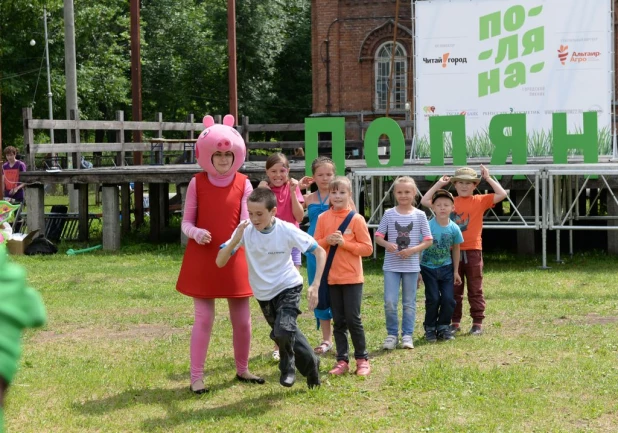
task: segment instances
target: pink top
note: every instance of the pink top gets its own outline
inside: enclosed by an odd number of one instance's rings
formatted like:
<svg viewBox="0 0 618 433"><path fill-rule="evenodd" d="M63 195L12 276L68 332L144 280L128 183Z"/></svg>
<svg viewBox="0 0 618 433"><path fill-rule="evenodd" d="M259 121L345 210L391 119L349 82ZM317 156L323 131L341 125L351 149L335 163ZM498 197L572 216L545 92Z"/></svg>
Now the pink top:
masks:
<svg viewBox="0 0 618 433"><path fill-rule="evenodd" d="M270 186L271 189L277 198L277 217L284 221L294 224L299 228L299 224L294 216L292 206L292 198L290 195L290 183L286 183L280 187ZM303 204L304 199L298 187L296 189L296 196L299 202Z"/></svg>
<svg viewBox="0 0 618 433"><path fill-rule="evenodd" d="M200 239L206 230L195 226L197 219L197 206L196 183L195 177L190 180L187 190L187 196L185 200L184 213L181 228L182 232L188 237L195 240ZM249 218L247 206L247 199L253 189L249 179L247 179L245 185L244 193L242 199L241 206L240 221L245 220ZM229 175L221 175L213 176L208 173L208 179L214 186L223 187L230 185L234 179L236 173ZM216 211L215 207L212 211Z"/></svg>

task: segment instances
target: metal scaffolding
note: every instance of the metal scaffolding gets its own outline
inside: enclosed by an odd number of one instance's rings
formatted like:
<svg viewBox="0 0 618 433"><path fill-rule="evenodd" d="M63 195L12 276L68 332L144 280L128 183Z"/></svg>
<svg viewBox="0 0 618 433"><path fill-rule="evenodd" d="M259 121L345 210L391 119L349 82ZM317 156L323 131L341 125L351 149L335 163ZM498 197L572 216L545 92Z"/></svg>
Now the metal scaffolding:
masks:
<svg viewBox="0 0 618 433"><path fill-rule="evenodd" d="M527 183L527 188L523 197L514 200L507 196L511 212L509 216L500 216L492 209L485 215L483 229L504 229L541 230L542 258L542 267L547 269L547 236L549 229L557 232L556 242L557 260L560 261L560 230L569 230L569 253L573 254L573 245L572 234L574 230L618 230L618 226L574 225L574 221L599 220L618 221L618 200L607 178L618 177L618 164L613 163L597 164L531 165L516 166L512 165L491 165L492 176L522 176ZM454 172L457 167L451 166L406 166L402 167L367 168L352 168L350 174L354 189L354 196L357 209L360 205L361 190L370 204L370 216L367 223L370 228L376 228L384 212L384 204L393 187L392 183L385 192L385 180L401 176L422 177L434 177ZM601 190L606 188L614 201L616 212L603 216L592 216L588 210L584 215L579 213L577 204L581 195L586 193L590 179L598 178L601 186L590 207L598 200ZM527 212L520 210L523 202L533 196L534 205L532 210ZM370 181L371 192L368 191L368 181Z"/></svg>

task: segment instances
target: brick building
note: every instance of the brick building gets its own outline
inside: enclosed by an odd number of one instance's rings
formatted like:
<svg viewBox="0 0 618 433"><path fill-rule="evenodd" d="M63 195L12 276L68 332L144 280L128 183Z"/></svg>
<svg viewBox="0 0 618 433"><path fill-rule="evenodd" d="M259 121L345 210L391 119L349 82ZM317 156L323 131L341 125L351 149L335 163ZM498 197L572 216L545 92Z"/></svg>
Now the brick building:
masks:
<svg viewBox="0 0 618 433"><path fill-rule="evenodd" d="M411 4L409 0L399 2L399 17L395 18L396 0L312 0L312 59L313 81L313 112L317 114L346 114L353 117L362 112L367 120L385 115L389 103L389 116L405 119L406 102L412 105L412 27ZM395 25L397 30L393 83L393 91L388 92Z"/></svg>
<svg viewBox="0 0 618 433"><path fill-rule="evenodd" d="M349 118L358 118L361 112L365 121L385 115L388 102L390 116L397 119L414 118L413 63L413 33L412 6L410 0L399 0L399 12L396 18L397 0L312 0L312 60L313 82L313 111L315 115L344 115ZM397 44L393 75L393 88L389 96L388 87L391 64L391 54L394 38ZM618 32L615 31L616 45L618 47ZM618 0L614 0L614 9L618 8ZM395 39L393 34L396 25L397 31ZM410 109L406 113L406 101ZM613 27L617 29L616 18ZM618 59L618 49L615 54Z"/></svg>

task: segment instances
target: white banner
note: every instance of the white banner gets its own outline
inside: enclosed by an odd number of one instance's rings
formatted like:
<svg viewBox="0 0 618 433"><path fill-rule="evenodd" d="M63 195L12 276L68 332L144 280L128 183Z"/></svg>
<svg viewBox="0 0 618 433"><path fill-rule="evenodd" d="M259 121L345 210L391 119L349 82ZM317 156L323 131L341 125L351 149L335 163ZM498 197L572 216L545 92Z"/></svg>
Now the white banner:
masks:
<svg viewBox="0 0 618 433"><path fill-rule="evenodd" d="M433 0L415 2L415 87L417 155L425 158L424 152L429 152L429 117L439 115L465 114L466 118L466 144L468 156L488 156L491 146L488 136L488 125L494 115L508 113L525 113L529 156L551 155L552 113L567 112L568 133L581 133L583 128L583 112L597 111L600 154L611 154L611 124L613 88L612 18L610 0Z"/></svg>

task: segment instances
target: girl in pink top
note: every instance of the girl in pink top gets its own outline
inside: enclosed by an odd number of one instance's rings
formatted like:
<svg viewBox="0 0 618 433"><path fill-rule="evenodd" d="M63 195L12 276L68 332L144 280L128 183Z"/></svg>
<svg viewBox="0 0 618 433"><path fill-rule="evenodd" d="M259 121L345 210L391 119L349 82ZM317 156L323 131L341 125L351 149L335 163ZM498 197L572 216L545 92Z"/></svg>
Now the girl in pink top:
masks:
<svg viewBox="0 0 618 433"><path fill-rule="evenodd" d="M304 199L299 187L299 182L295 179L289 177L289 162L286 156L279 151L270 155L266 162L266 173L268 180L261 181L258 187L270 188L277 198L276 215L281 220L294 224L298 227L304 216ZM301 251L294 247L291 254L294 265L299 269L301 266ZM280 361L279 347L275 345L272 356L275 361Z"/></svg>
<svg viewBox="0 0 618 433"><path fill-rule="evenodd" d="M269 156L266 162L266 173L268 180L261 181L258 187L265 187L271 189L277 198L277 217L282 220L294 224L298 227L304 216L304 199L299 187L299 182L295 179L289 177L289 162L286 156L282 153L276 152ZM292 258L294 265L299 269L301 265L301 254L299 250L294 248L292 252Z"/></svg>

